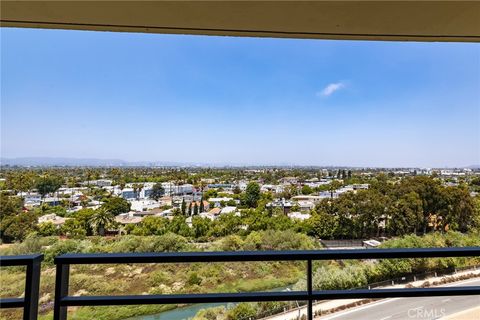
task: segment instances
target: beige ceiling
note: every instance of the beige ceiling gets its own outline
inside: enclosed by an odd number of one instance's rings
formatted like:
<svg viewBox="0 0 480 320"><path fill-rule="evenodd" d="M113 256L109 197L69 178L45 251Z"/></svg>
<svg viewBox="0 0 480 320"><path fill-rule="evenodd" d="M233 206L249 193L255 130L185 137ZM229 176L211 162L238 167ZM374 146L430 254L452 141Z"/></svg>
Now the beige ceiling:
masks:
<svg viewBox="0 0 480 320"><path fill-rule="evenodd" d="M439 41L480 41L480 1L269 1L39 1L11 1L1 0L1 27L23 27L161 33L277 37L339 39Z"/></svg>

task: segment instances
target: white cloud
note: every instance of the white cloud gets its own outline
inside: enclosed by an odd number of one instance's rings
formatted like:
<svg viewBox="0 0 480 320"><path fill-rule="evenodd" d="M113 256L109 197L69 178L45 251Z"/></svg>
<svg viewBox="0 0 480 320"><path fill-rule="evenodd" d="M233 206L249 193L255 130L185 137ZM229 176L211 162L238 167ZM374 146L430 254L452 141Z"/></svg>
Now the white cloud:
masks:
<svg viewBox="0 0 480 320"><path fill-rule="evenodd" d="M337 82L339 83L331 83L327 85L324 89L317 93L317 95L327 97L334 93L335 92L345 87L345 84L341 82Z"/></svg>

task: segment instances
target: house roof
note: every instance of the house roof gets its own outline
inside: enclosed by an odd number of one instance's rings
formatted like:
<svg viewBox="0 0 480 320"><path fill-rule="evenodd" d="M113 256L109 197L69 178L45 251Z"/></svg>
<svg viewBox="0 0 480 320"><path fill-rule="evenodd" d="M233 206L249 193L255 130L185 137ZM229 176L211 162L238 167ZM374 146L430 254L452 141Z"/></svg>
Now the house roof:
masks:
<svg viewBox="0 0 480 320"><path fill-rule="evenodd" d="M210 210L209 213L212 214L216 215L220 214L221 210L220 208L214 208Z"/></svg>
<svg viewBox="0 0 480 320"><path fill-rule="evenodd" d="M141 222L142 221L142 217L138 217L134 216L135 217L127 216L116 216L115 219L116 222L122 224L137 224Z"/></svg>

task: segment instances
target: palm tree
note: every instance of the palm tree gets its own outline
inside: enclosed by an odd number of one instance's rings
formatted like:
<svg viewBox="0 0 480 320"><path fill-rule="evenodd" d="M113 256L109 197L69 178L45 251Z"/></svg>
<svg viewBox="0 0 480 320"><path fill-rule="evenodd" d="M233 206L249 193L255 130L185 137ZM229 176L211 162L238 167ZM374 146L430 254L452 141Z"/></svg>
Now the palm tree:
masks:
<svg viewBox="0 0 480 320"><path fill-rule="evenodd" d="M100 236L104 236L105 234L105 228L115 223L115 218L113 214L111 213L106 209L101 207L101 208L97 209L95 213L89 220L89 224L91 225L92 229L96 231Z"/></svg>
<svg viewBox="0 0 480 320"><path fill-rule="evenodd" d="M134 194L136 199L138 200L139 198L140 193L143 188L143 185L138 183L134 183L132 186Z"/></svg>

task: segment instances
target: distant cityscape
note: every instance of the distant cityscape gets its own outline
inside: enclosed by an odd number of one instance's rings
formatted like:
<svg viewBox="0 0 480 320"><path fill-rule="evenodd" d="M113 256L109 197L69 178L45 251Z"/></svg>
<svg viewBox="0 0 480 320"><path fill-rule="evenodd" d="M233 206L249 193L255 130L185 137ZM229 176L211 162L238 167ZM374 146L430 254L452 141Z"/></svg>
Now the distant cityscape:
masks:
<svg viewBox="0 0 480 320"><path fill-rule="evenodd" d="M214 163L192 162L151 161L126 161L118 159L77 158L51 157L20 157L16 158L0 158L0 165L5 166L36 167L126 167L253 167L272 167L270 168L287 167L334 168L352 168L356 169L365 168L382 168L374 166L369 167L361 166L313 165L279 164L233 163ZM427 169L480 169L480 164L471 164L467 165L452 166L436 167L407 167L389 166L384 168L410 169L412 168Z"/></svg>

